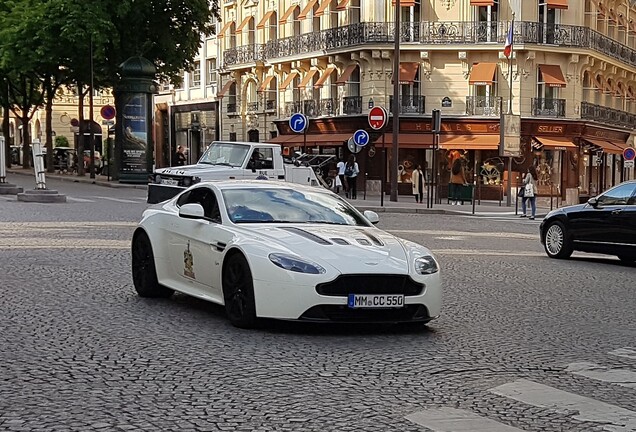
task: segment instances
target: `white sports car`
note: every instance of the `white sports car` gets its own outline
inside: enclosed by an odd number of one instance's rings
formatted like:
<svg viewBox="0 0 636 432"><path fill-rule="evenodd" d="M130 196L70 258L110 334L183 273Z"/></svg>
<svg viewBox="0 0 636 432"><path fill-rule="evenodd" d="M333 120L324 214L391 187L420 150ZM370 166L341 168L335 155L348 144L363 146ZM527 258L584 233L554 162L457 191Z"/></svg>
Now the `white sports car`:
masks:
<svg viewBox="0 0 636 432"><path fill-rule="evenodd" d="M376 213L366 210L363 215L339 196L325 189L278 182L253 180L239 181L202 182L191 187L172 199L146 209L132 240L132 274L136 292L143 297L169 297L174 290L223 305L232 324L245 328L254 326L258 317L290 320L353 322L427 322L439 316L441 304L441 286L439 265L428 249L416 243L395 237L373 226L379 220Z"/></svg>

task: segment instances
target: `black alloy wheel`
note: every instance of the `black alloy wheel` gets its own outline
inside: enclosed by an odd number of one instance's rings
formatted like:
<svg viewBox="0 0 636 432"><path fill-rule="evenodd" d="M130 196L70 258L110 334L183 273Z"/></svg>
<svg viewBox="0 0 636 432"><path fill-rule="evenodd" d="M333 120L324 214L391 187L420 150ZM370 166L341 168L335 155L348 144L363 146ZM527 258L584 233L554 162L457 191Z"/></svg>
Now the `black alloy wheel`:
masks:
<svg viewBox="0 0 636 432"><path fill-rule="evenodd" d="M134 237L132 247L132 275L134 286L139 296L150 298L169 298L174 292L173 290L163 286L158 283L154 258L151 244L147 234L142 232Z"/></svg>
<svg viewBox="0 0 636 432"><path fill-rule="evenodd" d="M563 223L557 221L553 221L548 224L545 230L544 248L548 257L558 259L566 259L570 257L573 251L572 242L569 234Z"/></svg>
<svg viewBox="0 0 636 432"><path fill-rule="evenodd" d="M246 258L241 253L236 253L228 258L223 268L222 283L225 307L228 318L233 325L239 328L253 328L256 324L255 298L254 295L252 275Z"/></svg>

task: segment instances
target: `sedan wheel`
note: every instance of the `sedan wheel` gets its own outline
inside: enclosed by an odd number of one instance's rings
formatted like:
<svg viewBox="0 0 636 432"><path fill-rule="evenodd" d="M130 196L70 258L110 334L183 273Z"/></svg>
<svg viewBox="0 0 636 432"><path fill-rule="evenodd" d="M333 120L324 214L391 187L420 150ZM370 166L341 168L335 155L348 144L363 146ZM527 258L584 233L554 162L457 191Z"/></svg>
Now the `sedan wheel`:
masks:
<svg viewBox="0 0 636 432"><path fill-rule="evenodd" d="M153 298L166 298L172 295L174 291L159 284L157 278L155 263L151 244L149 239L145 233L141 233L133 238L132 253L132 274L134 286L139 296Z"/></svg>
<svg viewBox="0 0 636 432"><path fill-rule="evenodd" d="M223 269L223 273L222 282L225 307L228 318L233 325L240 328L253 328L256 323L255 300L254 295L252 275L247 261L242 254L233 254L226 262Z"/></svg>
<svg viewBox="0 0 636 432"><path fill-rule="evenodd" d="M546 230L544 247L547 254L550 258L562 259L570 257L573 251L570 239L565 227L561 222L556 221L549 224Z"/></svg>

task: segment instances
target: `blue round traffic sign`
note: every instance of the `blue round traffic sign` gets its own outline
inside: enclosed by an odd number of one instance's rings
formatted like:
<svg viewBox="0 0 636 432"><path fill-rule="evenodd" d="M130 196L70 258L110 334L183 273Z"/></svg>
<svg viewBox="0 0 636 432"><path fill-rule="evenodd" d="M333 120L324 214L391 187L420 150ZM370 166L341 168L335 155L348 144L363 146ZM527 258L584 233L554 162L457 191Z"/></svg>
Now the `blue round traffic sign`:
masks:
<svg viewBox="0 0 636 432"><path fill-rule="evenodd" d="M308 119L304 114L300 113L296 113L291 116L289 121L289 125L292 131L297 133L301 133L305 131L308 126Z"/></svg>
<svg viewBox="0 0 636 432"><path fill-rule="evenodd" d="M635 159L636 157L636 149L635 149L632 147L628 147L624 149L623 153L623 157L626 161L630 161Z"/></svg>
<svg viewBox="0 0 636 432"><path fill-rule="evenodd" d="M115 118L116 114L116 112L115 107L114 107L110 105L106 105L101 108L100 113L103 119L107 120L111 120Z"/></svg>
<svg viewBox="0 0 636 432"><path fill-rule="evenodd" d="M362 147L368 144L370 140L370 136L369 135L364 129L361 129L356 131L353 135L353 142L357 145Z"/></svg>

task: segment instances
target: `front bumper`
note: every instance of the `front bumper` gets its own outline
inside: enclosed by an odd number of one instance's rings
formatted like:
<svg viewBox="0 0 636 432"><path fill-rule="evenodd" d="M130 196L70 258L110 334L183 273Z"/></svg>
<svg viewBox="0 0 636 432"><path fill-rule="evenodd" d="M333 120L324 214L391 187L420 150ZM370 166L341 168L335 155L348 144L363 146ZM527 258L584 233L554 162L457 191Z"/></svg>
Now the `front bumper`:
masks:
<svg viewBox="0 0 636 432"><path fill-rule="evenodd" d="M185 187L166 185L161 184L149 183L148 187L148 191L147 204L155 204L171 199L186 189Z"/></svg>
<svg viewBox="0 0 636 432"><path fill-rule="evenodd" d="M405 295L405 307L399 308L373 309L352 309L347 306L347 296L337 295L322 295L317 292L316 285L308 285L254 280L254 289L256 304L256 312L258 317L291 320L316 321L323 322L426 322L439 316L441 308L441 279L438 273L426 277L424 290L417 295ZM350 292L355 293L357 288L352 287Z"/></svg>

